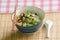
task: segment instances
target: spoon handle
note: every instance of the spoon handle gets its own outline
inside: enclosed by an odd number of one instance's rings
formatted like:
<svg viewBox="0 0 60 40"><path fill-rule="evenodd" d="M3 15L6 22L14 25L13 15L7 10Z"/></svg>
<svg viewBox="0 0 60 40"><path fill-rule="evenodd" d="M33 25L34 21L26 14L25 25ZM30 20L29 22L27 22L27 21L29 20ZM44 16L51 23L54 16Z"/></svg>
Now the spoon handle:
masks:
<svg viewBox="0 0 60 40"><path fill-rule="evenodd" d="M50 29L46 29L46 37L49 38L50 36Z"/></svg>

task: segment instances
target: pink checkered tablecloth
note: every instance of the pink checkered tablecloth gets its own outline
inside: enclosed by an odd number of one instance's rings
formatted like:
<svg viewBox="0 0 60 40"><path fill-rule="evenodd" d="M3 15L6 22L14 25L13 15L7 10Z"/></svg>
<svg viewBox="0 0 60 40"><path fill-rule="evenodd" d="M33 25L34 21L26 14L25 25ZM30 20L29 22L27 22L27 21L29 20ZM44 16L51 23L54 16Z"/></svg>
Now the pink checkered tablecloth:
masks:
<svg viewBox="0 0 60 40"><path fill-rule="evenodd" d="M40 8L46 12L59 12L60 10L60 0L0 0L0 13L10 13L14 12L14 8L17 3L17 8L27 6L35 6L39 8Z"/></svg>

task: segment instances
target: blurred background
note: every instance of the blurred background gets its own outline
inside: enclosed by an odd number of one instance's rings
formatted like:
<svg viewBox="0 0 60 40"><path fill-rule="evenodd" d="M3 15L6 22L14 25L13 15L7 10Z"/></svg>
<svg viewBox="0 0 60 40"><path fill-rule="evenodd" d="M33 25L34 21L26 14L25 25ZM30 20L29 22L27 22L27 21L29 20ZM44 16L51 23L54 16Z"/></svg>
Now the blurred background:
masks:
<svg viewBox="0 0 60 40"><path fill-rule="evenodd" d="M14 8L16 4L17 6L17 8L27 6L35 6L45 11L46 12L59 12L60 10L60 0L0 0L0 13L10 13L14 12Z"/></svg>

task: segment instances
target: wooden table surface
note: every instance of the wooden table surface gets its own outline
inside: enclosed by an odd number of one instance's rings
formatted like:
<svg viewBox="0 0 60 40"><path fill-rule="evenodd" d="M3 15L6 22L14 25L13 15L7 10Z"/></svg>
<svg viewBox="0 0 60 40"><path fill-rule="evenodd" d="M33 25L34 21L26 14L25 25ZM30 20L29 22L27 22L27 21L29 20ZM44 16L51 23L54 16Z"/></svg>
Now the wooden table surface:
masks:
<svg viewBox="0 0 60 40"><path fill-rule="evenodd" d="M46 38L46 30L45 26L44 26L36 32L32 34L28 35L24 34L19 31L18 30L15 26L15 28L13 32L12 29L12 25L11 14L0 14L0 40L60 40L60 13L47 13L46 12L44 21L48 20L48 19L53 21L54 24L53 25L50 32L51 33L49 38Z"/></svg>

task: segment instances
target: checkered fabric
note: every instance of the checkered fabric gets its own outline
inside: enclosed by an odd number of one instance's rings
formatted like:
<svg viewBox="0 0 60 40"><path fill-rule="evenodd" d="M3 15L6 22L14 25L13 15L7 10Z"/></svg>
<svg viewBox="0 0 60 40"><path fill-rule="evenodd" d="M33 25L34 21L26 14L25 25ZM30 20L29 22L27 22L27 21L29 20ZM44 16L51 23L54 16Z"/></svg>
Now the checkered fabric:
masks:
<svg viewBox="0 0 60 40"><path fill-rule="evenodd" d="M60 0L0 0L0 13L10 13L14 12L14 8L16 4L17 6L17 8L27 6L35 6L45 11L46 12L59 12L60 10Z"/></svg>

